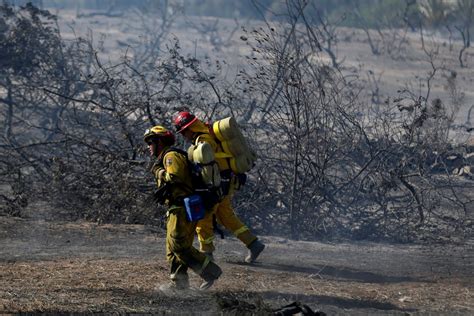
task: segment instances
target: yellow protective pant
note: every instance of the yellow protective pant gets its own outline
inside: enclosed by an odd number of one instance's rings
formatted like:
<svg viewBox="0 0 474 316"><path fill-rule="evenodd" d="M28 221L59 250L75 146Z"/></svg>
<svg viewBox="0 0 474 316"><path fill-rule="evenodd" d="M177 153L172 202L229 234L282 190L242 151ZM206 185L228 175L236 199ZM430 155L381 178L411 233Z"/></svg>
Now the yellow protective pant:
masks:
<svg viewBox="0 0 474 316"><path fill-rule="evenodd" d="M173 279L178 277L178 275L187 273L187 267L191 268L196 274L200 275L209 263L209 258L199 251L193 246L194 235L196 227L196 222L189 222L186 218L184 207L173 207L168 211L167 224L166 251L166 255L171 267L171 278Z"/></svg>
<svg viewBox="0 0 474 316"><path fill-rule="evenodd" d="M248 227L237 217L231 204L232 194L229 194L219 203L214 207L214 212L210 212L201 220L197 224L196 231L200 244L200 250L205 253L211 253L216 249L213 242L214 240L213 213L215 215L218 223L222 225L228 230L230 231L248 247L251 243L257 239L257 237L251 233Z"/></svg>

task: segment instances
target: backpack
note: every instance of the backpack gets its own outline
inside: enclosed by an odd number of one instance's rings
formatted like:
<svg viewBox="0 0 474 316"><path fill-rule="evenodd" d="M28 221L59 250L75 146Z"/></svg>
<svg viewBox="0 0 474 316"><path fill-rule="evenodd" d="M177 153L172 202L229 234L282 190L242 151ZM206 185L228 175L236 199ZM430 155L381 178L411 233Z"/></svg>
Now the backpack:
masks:
<svg viewBox="0 0 474 316"><path fill-rule="evenodd" d="M186 157L187 162L191 176L192 188L195 194L199 195L201 198L205 209L210 210L216 204L222 200L223 194L221 189L220 176L219 170L215 161L212 149L209 144L203 143L192 151L187 152L178 148L173 147L168 151L174 151L179 153Z"/></svg>
<svg viewBox="0 0 474 316"><path fill-rule="evenodd" d="M199 143L196 145L192 145L188 148L187 157L190 162L194 164L194 168L199 174L204 186L209 189L218 188L221 186L221 178L220 173L215 157L214 152L210 144L203 142L205 143Z"/></svg>
<svg viewBox="0 0 474 316"><path fill-rule="evenodd" d="M239 127L237 122L234 117L228 117L214 122L209 129L211 134L221 146L224 151L215 153L215 158L227 158L232 171L236 174L243 174L251 170L255 164L257 157L256 153L248 144Z"/></svg>

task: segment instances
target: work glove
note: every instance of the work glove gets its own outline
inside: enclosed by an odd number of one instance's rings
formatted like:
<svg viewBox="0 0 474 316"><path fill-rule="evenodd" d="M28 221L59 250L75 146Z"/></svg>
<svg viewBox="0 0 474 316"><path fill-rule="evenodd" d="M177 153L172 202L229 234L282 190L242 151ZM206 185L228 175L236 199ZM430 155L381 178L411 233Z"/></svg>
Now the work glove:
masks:
<svg viewBox="0 0 474 316"><path fill-rule="evenodd" d="M161 168L157 170L156 176L158 180L163 181L164 181L165 177L165 169Z"/></svg>
<svg viewBox="0 0 474 316"><path fill-rule="evenodd" d="M156 178L157 174L157 173L159 169L163 169L162 168L156 161L152 166L151 169L151 171Z"/></svg>
<svg viewBox="0 0 474 316"><path fill-rule="evenodd" d="M166 183L165 176L166 174L165 169L161 168L159 169L157 169L155 175L156 182L158 187L161 187L165 185Z"/></svg>
<svg viewBox="0 0 474 316"><path fill-rule="evenodd" d="M169 185L165 184L155 191L152 198L154 202L162 205L165 204L166 200L170 197L171 194Z"/></svg>

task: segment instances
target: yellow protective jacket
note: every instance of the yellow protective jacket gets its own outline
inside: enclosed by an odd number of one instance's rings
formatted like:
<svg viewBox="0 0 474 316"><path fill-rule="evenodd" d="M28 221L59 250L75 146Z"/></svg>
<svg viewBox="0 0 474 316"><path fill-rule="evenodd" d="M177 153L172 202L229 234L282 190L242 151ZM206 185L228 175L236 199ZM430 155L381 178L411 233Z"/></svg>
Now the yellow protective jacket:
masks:
<svg viewBox="0 0 474 316"><path fill-rule="evenodd" d="M160 188L165 185L170 185L170 198L165 203L169 206L182 204L182 199L192 194L193 192L191 174L187 159L184 155L170 147L164 149L158 157L157 165L152 169L155 177L158 188Z"/></svg>

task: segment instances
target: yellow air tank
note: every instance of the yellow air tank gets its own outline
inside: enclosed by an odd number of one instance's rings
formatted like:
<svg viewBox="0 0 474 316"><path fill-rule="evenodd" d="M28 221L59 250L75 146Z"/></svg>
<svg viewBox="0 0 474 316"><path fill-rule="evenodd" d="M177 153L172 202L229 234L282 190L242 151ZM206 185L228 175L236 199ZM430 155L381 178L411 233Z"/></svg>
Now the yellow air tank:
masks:
<svg viewBox="0 0 474 316"><path fill-rule="evenodd" d="M220 141L224 152L229 155L231 169L235 173L244 173L250 170L254 165L257 157L255 152L251 149L241 131L234 117L229 117L224 119L216 121L212 126L212 130L217 139Z"/></svg>

